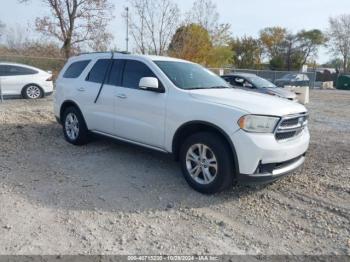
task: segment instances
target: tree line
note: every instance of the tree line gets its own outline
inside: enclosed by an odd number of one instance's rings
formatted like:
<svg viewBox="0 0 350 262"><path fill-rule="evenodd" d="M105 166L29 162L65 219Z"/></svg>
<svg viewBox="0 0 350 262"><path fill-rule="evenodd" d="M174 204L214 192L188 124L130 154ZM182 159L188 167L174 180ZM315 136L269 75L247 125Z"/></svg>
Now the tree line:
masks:
<svg viewBox="0 0 350 262"><path fill-rule="evenodd" d="M329 62L329 66L337 67L347 72L349 67L350 45L350 15L343 15L329 18L329 27L323 31L319 29L301 30L295 33L283 27L269 27L261 29L257 37L248 36L232 37L231 24L218 22L220 17L215 2L211 0L195 0L190 10L186 12L181 11L175 0L128 0L129 14L123 13L123 17L128 20L130 27L130 36L134 43L134 52L143 54L166 55L190 60L211 67L217 67L234 66L240 68L269 68L275 70L291 70L299 69L304 65L316 65L316 60L320 47L325 47L336 58ZM72 55L86 50L102 51L116 49L111 45L113 36L108 30L108 26L114 17L114 7L109 0L17 0L24 5L32 1L38 1L47 7L47 15L34 19L35 30L40 33L44 41L35 41L23 36L15 30L6 30L6 25L0 21L0 38L6 38L5 44L0 48L0 52L17 52L21 50L26 53L30 52L60 56L66 59Z"/></svg>

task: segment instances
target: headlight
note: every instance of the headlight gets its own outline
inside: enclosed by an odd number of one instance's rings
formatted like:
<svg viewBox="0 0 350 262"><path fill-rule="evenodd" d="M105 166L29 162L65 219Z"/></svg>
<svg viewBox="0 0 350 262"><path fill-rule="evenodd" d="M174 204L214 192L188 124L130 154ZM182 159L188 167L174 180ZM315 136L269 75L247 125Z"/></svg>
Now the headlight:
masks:
<svg viewBox="0 0 350 262"><path fill-rule="evenodd" d="M274 130L277 124L280 119L279 117L264 116L258 115L245 115L239 119L238 124L240 128L248 132L263 133L273 133Z"/></svg>

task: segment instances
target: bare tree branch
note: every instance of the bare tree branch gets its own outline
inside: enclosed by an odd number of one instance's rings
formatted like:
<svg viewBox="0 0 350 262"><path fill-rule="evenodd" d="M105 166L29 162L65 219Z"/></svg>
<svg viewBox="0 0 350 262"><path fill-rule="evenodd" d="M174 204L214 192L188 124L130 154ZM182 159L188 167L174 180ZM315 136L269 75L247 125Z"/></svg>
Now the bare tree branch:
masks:
<svg viewBox="0 0 350 262"><path fill-rule="evenodd" d="M348 69L349 64L350 48L350 15L340 15L340 16L329 19L329 27L328 31L329 45L330 51L336 56L341 55L343 59L343 69L345 73Z"/></svg>
<svg viewBox="0 0 350 262"><path fill-rule="evenodd" d="M128 0L131 6L130 11L131 11L130 18L130 33L137 47L137 51L143 54L149 53L157 55L163 55L166 53L166 49L170 41L171 36L173 35L178 25L180 15L180 11L176 3L171 0Z"/></svg>
<svg viewBox="0 0 350 262"><path fill-rule="evenodd" d="M113 36L106 31L107 24L112 18L112 11L114 6L109 3L109 0L37 0L48 6L50 11L50 15L39 17L35 20L36 30L44 35L55 39L62 43L62 50L66 58L70 56L73 48L80 48L84 45L87 45L95 49L104 49L108 46L108 42ZM18 2L25 3L32 0L21 0Z"/></svg>

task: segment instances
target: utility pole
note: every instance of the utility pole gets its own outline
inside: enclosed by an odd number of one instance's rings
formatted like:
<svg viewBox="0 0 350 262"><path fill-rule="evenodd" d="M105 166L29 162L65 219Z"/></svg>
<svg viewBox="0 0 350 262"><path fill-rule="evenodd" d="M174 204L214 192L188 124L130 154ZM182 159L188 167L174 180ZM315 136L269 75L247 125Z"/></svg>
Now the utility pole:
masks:
<svg viewBox="0 0 350 262"><path fill-rule="evenodd" d="M129 48L129 8L127 7L125 8L126 14L126 52L130 51L128 50Z"/></svg>

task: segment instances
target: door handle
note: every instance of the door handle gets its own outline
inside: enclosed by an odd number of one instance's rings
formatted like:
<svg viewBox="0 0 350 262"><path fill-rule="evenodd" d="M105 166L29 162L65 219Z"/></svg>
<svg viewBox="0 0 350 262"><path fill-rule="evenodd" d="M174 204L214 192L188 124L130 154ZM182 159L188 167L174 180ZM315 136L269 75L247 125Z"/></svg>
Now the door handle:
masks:
<svg viewBox="0 0 350 262"><path fill-rule="evenodd" d="M125 99L128 97L124 94L118 94L116 95L118 98Z"/></svg>
<svg viewBox="0 0 350 262"><path fill-rule="evenodd" d="M76 89L81 92L85 91L85 88L81 87Z"/></svg>

